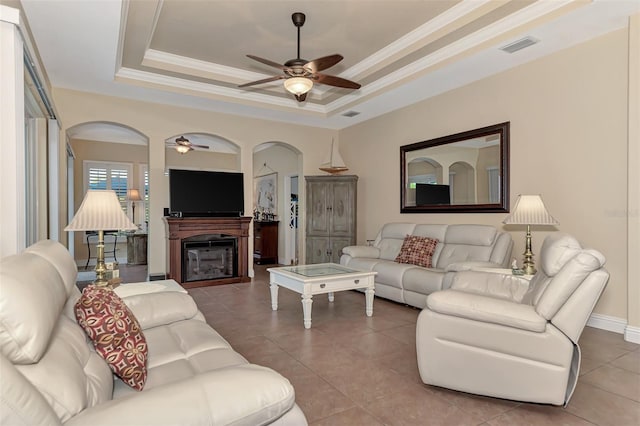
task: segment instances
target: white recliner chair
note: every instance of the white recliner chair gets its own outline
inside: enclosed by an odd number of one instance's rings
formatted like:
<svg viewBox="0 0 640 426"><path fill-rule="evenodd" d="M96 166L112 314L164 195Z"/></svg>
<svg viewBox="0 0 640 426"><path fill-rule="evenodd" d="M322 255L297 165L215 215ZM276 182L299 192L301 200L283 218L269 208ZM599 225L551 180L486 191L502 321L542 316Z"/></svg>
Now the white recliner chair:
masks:
<svg viewBox="0 0 640 426"><path fill-rule="evenodd" d="M602 254L594 250L583 249L576 239L564 233L554 233L546 238L541 249L539 270L530 282L518 276L494 273L467 271L456 274L450 289L433 293L427 297L427 306L418 317L416 335L418 365L423 383L466 392L513 400L563 405L568 403L578 379L581 355L578 340L593 309L608 281L610 275L603 267L605 260Z"/></svg>

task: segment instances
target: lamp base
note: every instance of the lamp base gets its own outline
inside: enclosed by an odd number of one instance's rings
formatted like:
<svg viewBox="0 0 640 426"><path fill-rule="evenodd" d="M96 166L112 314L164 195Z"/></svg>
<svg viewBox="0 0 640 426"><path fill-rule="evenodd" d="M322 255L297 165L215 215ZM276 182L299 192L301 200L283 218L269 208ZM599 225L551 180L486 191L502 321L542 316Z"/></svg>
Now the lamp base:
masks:
<svg viewBox="0 0 640 426"><path fill-rule="evenodd" d="M525 275L535 275L536 271L533 259L533 254L531 248L531 236L530 227L531 226L527 225L527 230L525 246L525 252L523 253L524 257L523 268Z"/></svg>
<svg viewBox="0 0 640 426"><path fill-rule="evenodd" d="M93 282L95 285L103 287L108 285L108 281L106 277L106 273L107 269L104 260L104 231L99 229L98 233L97 256L97 261L95 270L96 274L96 278Z"/></svg>

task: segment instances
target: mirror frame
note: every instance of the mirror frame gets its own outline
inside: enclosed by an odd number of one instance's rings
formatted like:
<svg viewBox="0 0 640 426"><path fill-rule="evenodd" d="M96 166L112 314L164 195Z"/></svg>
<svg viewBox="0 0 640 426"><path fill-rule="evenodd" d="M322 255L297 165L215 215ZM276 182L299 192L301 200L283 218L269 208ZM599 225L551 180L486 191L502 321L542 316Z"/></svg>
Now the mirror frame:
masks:
<svg viewBox="0 0 640 426"><path fill-rule="evenodd" d="M509 145L510 121L481 128L402 146L400 148L400 213L509 213ZM412 151L459 142L496 133L500 135L500 165L501 171L499 179L500 183L500 202L492 204L460 204L417 206L406 206L407 196L406 188L407 172L406 154Z"/></svg>

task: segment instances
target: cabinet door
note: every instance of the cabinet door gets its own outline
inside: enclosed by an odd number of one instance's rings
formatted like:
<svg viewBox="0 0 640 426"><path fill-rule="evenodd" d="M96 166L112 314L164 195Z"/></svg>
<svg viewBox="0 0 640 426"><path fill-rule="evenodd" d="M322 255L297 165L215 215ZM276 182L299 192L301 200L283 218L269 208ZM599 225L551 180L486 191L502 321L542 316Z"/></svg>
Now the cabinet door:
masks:
<svg viewBox="0 0 640 426"><path fill-rule="evenodd" d="M331 251L330 252L331 256L329 262L340 264L340 258L342 254L342 249L347 246L353 245L352 238L340 238L332 237L330 244Z"/></svg>
<svg viewBox="0 0 640 426"><path fill-rule="evenodd" d="M328 203L327 204L329 189L330 187L324 182L309 182L307 188L307 234L317 235L320 234L329 235L331 216Z"/></svg>
<svg viewBox="0 0 640 426"><path fill-rule="evenodd" d="M258 255L262 253L262 242L263 238L262 233L262 225L256 222L254 222L254 253Z"/></svg>
<svg viewBox="0 0 640 426"><path fill-rule="evenodd" d="M307 237L306 246L306 264L311 264L324 263L329 262L329 256L330 244L329 237Z"/></svg>
<svg viewBox="0 0 640 426"><path fill-rule="evenodd" d="M355 205L354 194L354 186L352 182L333 182L330 186L330 196L331 200L329 208L331 215L331 225L330 232L331 236L350 236L353 232L354 225L353 220L353 206Z"/></svg>

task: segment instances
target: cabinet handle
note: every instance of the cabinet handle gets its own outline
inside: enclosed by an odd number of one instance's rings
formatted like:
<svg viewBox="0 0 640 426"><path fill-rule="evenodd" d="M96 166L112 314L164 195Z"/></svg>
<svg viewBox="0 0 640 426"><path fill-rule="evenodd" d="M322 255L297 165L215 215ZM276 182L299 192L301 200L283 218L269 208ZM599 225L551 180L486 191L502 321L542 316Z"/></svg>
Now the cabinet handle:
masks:
<svg viewBox="0 0 640 426"><path fill-rule="evenodd" d="M354 280L355 285L356 284L359 284L360 280L358 279Z"/></svg>
<svg viewBox="0 0 640 426"><path fill-rule="evenodd" d="M327 284L323 283L321 285L320 283L320 288L323 289L327 286L325 285Z"/></svg>

